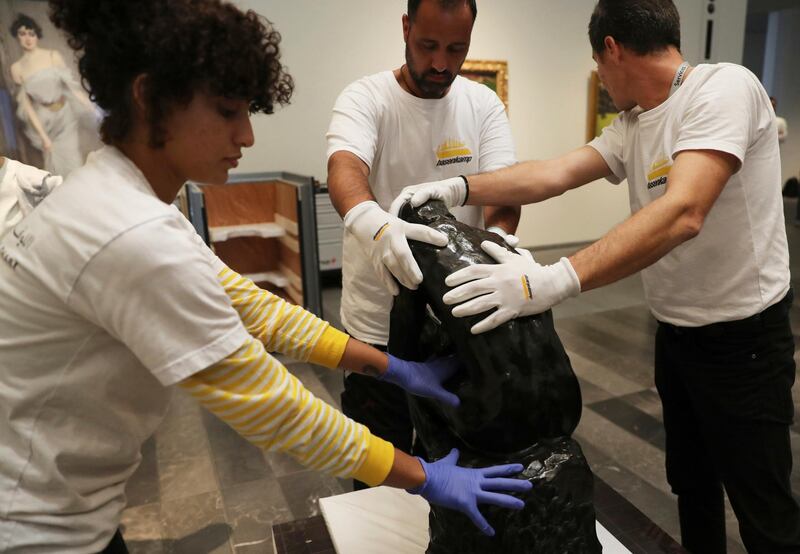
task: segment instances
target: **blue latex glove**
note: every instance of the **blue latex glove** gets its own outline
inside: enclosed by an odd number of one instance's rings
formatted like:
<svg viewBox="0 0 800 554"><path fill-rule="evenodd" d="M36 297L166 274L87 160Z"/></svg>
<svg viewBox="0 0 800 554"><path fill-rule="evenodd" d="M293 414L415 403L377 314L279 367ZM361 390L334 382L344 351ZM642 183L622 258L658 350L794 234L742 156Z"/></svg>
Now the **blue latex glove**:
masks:
<svg viewBox="0 0 800 554"><path fill-rule="evenodd" d="M456 466L460 452L454 448L447 456L433 463L428 463L419 458L426 475L426 481L422 486L408 491L412 494L419 494L430 503L463 512L485 535L494 536L495 532L478 509L478 504L489 504L520 511L525 505L521 499L494 491L515 492L528 492L532 487L532 483L526 480L507 477L521 473L524 469L521 464L500 465L484 468L467 468Z"/></svg>
<svg viewBox="0 0 800 554"><path fill-rule="evenodd" d="M438 358L424 362L413 362L400 359L388 354L388 369L379 379L396 385L408 392L417 396L432 398L452 407L457 407L460 403L459 397L443 388L441 384L452 376L460 368L460 364L455 356L450 356Z"/></svg>

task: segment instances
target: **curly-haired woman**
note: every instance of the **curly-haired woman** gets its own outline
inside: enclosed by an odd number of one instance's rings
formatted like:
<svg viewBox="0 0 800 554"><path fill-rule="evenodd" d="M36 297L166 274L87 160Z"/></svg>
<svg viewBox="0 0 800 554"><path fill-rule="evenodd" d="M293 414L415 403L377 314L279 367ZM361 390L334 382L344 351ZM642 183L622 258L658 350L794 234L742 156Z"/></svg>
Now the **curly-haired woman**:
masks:
<svg viewBox="0 0 800 554"><path fill-rule="evenodd" d="M124 504L124 485L139 463L141 444L152 434L166 410L171 386L178 385L257 446L286 451L305 465L339 476L410 489L431 501L463 511L487 533L493 532L476 507L480 502L520 509L523 501L503 493L526 490L529 482L510 478L521 466L469 469L456 466L457 452L433 464L407 456L313 396L267 352L279 351L301 360L366 373L453 405L459 401L440 384L456 370L453 359L416 363L394 359L345 335L309 313L262 290L226 267L202 242L170 203L186 179L222 184L245 148L254 144L250 113L272 113L275 104L287 104L294 85L279 61L279 35L265 20L219 0L51 0L52 19L80 54L79 70L94 99L107 115L100 129L105 145L0 242L0 552L125 552L117 527Z"/></svg>

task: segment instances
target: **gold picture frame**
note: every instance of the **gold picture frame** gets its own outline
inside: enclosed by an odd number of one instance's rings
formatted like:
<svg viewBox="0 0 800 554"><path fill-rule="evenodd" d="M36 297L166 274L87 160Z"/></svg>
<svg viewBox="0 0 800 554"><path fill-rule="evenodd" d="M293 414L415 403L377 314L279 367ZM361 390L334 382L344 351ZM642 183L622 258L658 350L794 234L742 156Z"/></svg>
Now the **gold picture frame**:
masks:
<svg viewBox="0 0 800 554"><path fill-rule="evenodd" d="M592 71L590 78L589 87L586 133L586 141L588 142L600 135L603 129L612 123L619 113L607 91L600 80L597 71Z"/></svg>
<svg viewBox="0 0 800 554"><path fill-rule="evenodd" d="M495 92L501 100L508 112L508 64L506 61L492 60L466 60L463 65L459 74L464 77L483 84L487 86Z"/></svg>

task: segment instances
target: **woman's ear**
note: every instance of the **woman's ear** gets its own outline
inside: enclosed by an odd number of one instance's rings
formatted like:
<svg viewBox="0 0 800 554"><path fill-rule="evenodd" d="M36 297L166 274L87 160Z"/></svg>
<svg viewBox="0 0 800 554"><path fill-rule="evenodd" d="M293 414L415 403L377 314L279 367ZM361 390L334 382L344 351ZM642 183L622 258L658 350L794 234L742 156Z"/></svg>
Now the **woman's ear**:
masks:
<svg viewBox="0 0 800 554"><path fill-rule="evenodd" d="M134 119L146 119L147 107L147 89L149 80L147 75L143 73L136 76L133 82L131 91L132 104Z"/></svg>

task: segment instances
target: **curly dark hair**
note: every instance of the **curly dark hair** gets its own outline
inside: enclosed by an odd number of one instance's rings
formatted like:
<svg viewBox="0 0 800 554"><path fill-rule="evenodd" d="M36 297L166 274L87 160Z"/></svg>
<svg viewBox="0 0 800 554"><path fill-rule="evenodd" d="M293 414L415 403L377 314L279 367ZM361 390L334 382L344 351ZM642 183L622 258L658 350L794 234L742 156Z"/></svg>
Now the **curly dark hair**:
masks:
<svg viewBox="0 0 800 554"><path fill-rule="evenodd" d="M680 30L680 19L678 11L672 0L600 0L594 10L589 23L589 39L594 52L599 54L605 51L604 38L610 35L618 42L640 55L644 55L663 50L670 46L680 50L681 41Z"/></svg>
<svg viewBox="0 0 800 554"><path fill-rule="evenodd" d="M218 0L50 0L51 21L66 32L70 46L79 53L78 65L84 86L92 98L107 114L100 128L103 141L112 145L121 141L129 134L133 117L132 84L137 75L146 75L145 100L151 147L161 147L166 139L161 123L174 107L188 105L197 89L213 95L249 101L250 113L274 113L275 104L288 105L294 86L292 79L280 62L280 35L269 21L252 11L243 12L232 4Z"/></svg>
<svg viewBox="0 0 800 554"><path fill-rule="evenodd" d="M33 30L39 39L43 38L43 33L39 24L31 17L21 13L19 13L9 29L12 36L17 37L18 30L23 27Z"/></svg>

